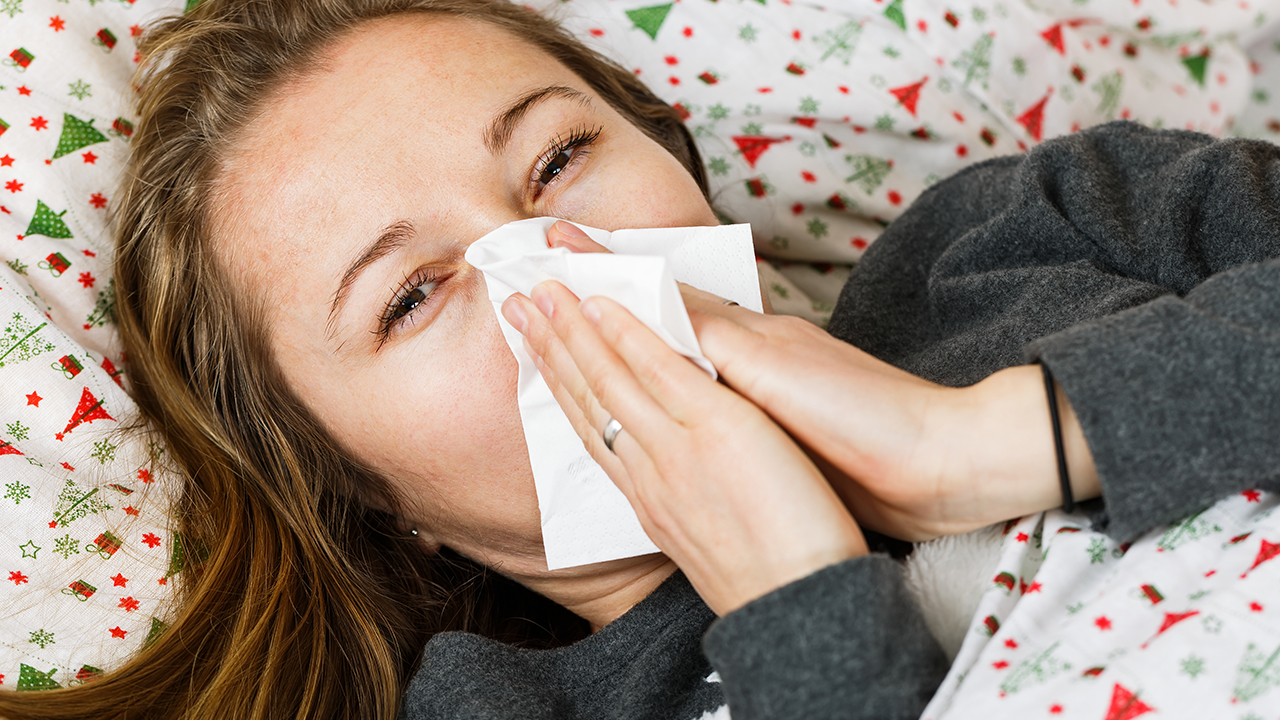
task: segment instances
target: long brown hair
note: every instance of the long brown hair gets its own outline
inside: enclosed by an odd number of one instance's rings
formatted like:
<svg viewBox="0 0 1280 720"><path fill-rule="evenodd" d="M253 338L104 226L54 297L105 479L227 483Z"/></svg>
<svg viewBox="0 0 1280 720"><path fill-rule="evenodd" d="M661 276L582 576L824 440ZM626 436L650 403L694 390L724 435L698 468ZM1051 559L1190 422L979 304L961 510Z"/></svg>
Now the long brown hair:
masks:
<svg viewBox="0 0 1280 720"><path fill-rule="evenodd" d="M156 642L120 669L82 687L36 693L0 693L0 715L13 718L123 717L228 718L351 717L392 718L425 642L438 631L466 630L513 642L556 646L586 634L586 623L546 600L450 552L430 555L394 521L398 502L385 479L347 457L284 384L269 349L260 308L236 293L214 258L209 237L209 201L221 161L271 94L298 77L338 38L367 20L402 13L439 13L480 20L508 30L569 67L622 114L681 161L705 191L705 178L694 145L676 112L647 91L634 75L591 52L547 19L505 0L207 0L185 16L167 19L148 29L141 44L138 124L116 218L117 321L131 364L133 396L187 479L176 522L189 553L176 618Z"/></svg>

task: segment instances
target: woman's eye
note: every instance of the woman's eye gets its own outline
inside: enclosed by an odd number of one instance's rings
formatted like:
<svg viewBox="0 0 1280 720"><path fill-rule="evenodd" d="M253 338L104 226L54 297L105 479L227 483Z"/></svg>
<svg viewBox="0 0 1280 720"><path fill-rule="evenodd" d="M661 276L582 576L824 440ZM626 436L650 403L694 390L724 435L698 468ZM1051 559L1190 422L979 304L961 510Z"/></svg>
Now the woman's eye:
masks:
<svg viewBox="0 0 1280 720"><path fill-rule="evenodd" d="M563 149L557 154L549 160L540 173L538 179L539 184L544 185L548 184L568 166L579 149L578 147L568 147Z"/></svg>
<svg viewBox="0 0 1280 720"><path fill-rule="evenodd" d="M386 319L388 324L393 323L411 313L427 299L438 283L434 280L417 286L402 295L395 300Z"/></svg>

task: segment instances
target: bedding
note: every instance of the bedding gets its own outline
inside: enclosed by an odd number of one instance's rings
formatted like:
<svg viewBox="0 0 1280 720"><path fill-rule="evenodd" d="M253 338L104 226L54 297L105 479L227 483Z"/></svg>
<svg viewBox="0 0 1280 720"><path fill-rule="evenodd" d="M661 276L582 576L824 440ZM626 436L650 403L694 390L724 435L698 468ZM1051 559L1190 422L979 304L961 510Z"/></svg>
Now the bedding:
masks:
<svg viewBox="0 0 1280 720"><path fill-rule="evenodd" d="M586 38L636 71L684 113L708 163L714 199L725 216L752 223L772 304L778 310L825 323L849 266L888 223L930 183L967 164L1115 117L1221 133L1243 110L1257 132L1269 132L1271 106L1251 84L1250 65L1239 44L1267 37L1275 2L1184 2L1178 10L1151 3L961 0L955 2L746 0L535 0ZM181 479L165 469L163 447L128 429L137 418L127 394L128 371L112 326L109 215L115 185L133 128L128 85L137 34L149 19L194 5L187 0L0 0L0 384L0 689L38 690L84 682L120 663L164 628L167 602L180 582L184 547L171 530L172 503Z"/></svg>

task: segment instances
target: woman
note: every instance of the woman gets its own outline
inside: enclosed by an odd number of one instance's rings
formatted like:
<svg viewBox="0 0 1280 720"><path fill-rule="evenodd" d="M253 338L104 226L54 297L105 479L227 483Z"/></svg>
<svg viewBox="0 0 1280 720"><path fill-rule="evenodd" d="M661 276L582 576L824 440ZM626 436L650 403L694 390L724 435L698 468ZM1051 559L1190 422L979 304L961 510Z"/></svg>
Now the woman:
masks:
<svg viewBox="0 0 1280 720"><path fill-rule="evenodd" d="M593 699L622 713L629 698L668 704L675 716L717 708L720 694L697 642L712 619L663 555L550 573L541 562L537 514L516 412L513 369L475 273L460 260L467 243L506 221L547 213L606 228L712 223L695 155L677 117L645 92L630 74L599 62L547 23L509 5L476 1L234 4L210 0L187 18L169 21L151 40L119 242L120 323L134 363L135 393L193 479L181 519L192 544L208 548L175 626L138 660L100 683L38 698L46 716L125 700L146 713L200 716L391 715L424 642L442 630L468 630L499 639L560 645L598 629L588 642L548 654L525 654L466 635L438 635L411 695L411 710L563 716L568 701L588 715ZM731 510L702 523L682 546L676 521L642 510L642 518L724 621L708 641L720 665L764 673L778 653L819 651L816 682L781 673L773 684L726 681L736 716L806 710L782 684L825 711L851 707L826 679L838 674L860 712L884 718L917 714L946 667L908 603L889 560L868 557L859 527L806 455L749 402L720 393L707 408L728 407L739 422L713 439L748 439L734 476L751 479L752 492L722 495ZM1035 424L1017 423L1035 442L1018 445L1043 479L1011 502L967 506L914 490L899 495L934 502L934 516L900 504L874 478L949 479L948 465L922 474L894 461L932 437L933 425L850 462L828 458L870 490L856 505L869 525L917 538L1051 506L1059 501L1047 413ZM962 410L987 396L1031 398L999 389L1029 371L1015 368L965 392L942 390L860 355L834 358L831 368L854 362L864 391L884 387L884 400L951 397ZM1077 497L1090 496L1088 450L1064 408ZM581 429L616 477L627 478L594 440L605 419L582 392ZM626 421L617 448L624 464L646 424L612 405L606 392L602 403ZM734 370L735 385L786 422L788 411ZM636 668L625 683L600 686L573 674L589 665L616 681L616 668ZM733 565L725 537L751 542L749 563ZM515 682L475 687L480 666ZM678 608L681 621L670 635L655 631ZM649 648L658 665L629 663ZM839 641L851 634L865 640L853 652ZM704 464L708 478L724 479L721 466ZM734 312L703 302L705 316Z"/></svg>

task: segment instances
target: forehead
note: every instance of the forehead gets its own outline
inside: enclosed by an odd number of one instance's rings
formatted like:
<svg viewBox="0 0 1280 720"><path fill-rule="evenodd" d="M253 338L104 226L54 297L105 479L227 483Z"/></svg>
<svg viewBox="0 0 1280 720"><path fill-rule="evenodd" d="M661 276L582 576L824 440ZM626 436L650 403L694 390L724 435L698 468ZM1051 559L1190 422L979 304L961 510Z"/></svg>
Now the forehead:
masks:
<svg viewBox="0 0 1280 720"><path fill-rule="evenodd" d="M322 228L326 236L368 241L388 219L421 213L425 207L447 214L456 203L438 203L442 169L460 157L475 158L487 154L482 129L519 94L555 83L583 88L582 80L541 50L503 29L483 21L434 14L412 13L367 22L322 52L314 68L279 89L235 143L219 171L211 222L218 252L250 287L271 292L254 279L264 269L300 262L316 263L317 235L304 231Z"/></svg>

